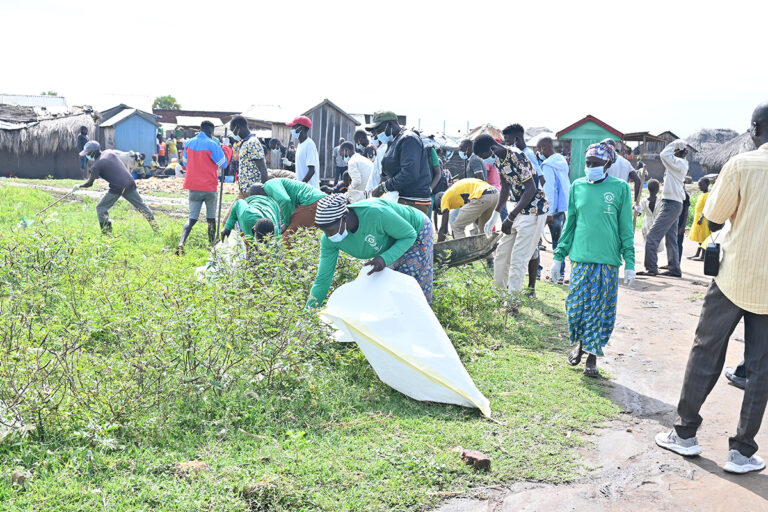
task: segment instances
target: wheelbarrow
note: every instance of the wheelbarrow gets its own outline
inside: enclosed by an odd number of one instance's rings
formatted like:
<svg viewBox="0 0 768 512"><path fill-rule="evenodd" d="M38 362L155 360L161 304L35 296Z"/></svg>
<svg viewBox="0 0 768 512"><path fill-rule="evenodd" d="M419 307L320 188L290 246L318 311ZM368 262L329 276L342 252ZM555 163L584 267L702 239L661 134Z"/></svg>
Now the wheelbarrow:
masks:
<svg viewBox="0 0 768 512"><path fill-rule="evenodd" d="M500 233L496 232L489 238L483 234L457 239L434 243L434 258L435 262L450 267L454 267L471 263L475 261L486 259L495 251Z"/></svg>

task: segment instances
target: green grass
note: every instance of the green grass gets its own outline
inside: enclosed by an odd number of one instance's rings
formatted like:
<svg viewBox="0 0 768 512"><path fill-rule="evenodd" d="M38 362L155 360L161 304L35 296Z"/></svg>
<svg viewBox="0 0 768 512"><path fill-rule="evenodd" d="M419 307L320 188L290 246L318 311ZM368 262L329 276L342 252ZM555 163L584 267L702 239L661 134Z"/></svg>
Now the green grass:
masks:
<svg viewBox="0 0 768 512"><path fill-rule="evenodd" d="M318 346L310 364L293 379L274 386L255 381L207 391L190 390L179 381L156 406L111 419L109 409L91 403L86 409L73 399L70 411L55 411L44 432L11 435L0 441L0 510L115 511L162 510L166 511L333 510L355 511L428 510L454 492L524 480L560 483L580 476L585 469L577 454L582 436L619 410L606 396L607 381L589 379L564 363L567 334L564 316L565 289L540 282L537 287L538 299L524 299L519 317L508 317L481 264L440 273L435 282L435 310L480 391L490 400L494 420L486 420L474 409L413 401L381 383L355 345L324 343ZM160 214L161 235L155 237L142 217L121 200L111 212L114 236L106 240L98 232L93 201L63 204L50 210L29 229L11 233L20 219L50 203L52 197L39 191L0 186L0 244L29 244L34 230L71 239L73 254L90 272L85 281L73 281L44 269L38 280L52 279L48 324L74 325L74 317L61 306L70 286L83 286L80 314L91 323L88 350L91 364L115 356L104 370L119 376L121 359L130 359L132 349L148 340L128 330L137 323L148 336L164 328L152 319L191 315L202 339L211 324L209 299L222 298L223 291L195 284L190 278L193 269L208 258L204 230L194 230L185 257L172 257L181 222ZM296 289L279 288L297 302L310 285L317 254L306 248L302 265L289 267ZM15 276L7 260L0 259L0 341L7 321L2 287L23 286L35 291L35 277ZM481 450L492 459L492 472L478 473L461 462L456 446ZM185 298L188 288L200 299L194 309L181 308L167 317L164 309L169 292ZM231 309L229 322L249 321L269 323L271 312ZM269 281L262 266L253 271L258 283L249 292L255 300L282 281ZM125 305L136 304L136 309L108 311L123 291L101 284L126 279ZM192 476L178 475L177 463L202 460L208 468ZM32 475L26 490L10 484L10 472L23 469ZM337 282L353 277L357 267L348 261ZM243 348L231 337L235 352ZM156 357L173 356L157 351Z"/></svg>

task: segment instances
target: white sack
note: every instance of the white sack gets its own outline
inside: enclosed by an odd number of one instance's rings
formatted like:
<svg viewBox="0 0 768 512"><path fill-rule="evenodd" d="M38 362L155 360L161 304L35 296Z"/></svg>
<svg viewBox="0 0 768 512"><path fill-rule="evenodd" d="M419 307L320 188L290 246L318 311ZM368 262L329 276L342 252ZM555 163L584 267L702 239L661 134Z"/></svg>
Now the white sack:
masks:
<svg viewBox="0 0 768 512"><path fill-rule="evenodd" d="M478 408L488 418L491 414L489 402L477 388L461 362L452 344L427 302L417 281L413 278L387 268L371 276L367 276L368 268L364 268L356 280L338 287L329 298L327 307L321 313L322 318L338 329L337 341L356 343L383 382L404 394L417 400L447 403Z"/></svg>
<svg viewBox="0 0 768 512"><path fill-rule="evenodd" d="M217 243L212 250L211 255L205 265L197 267L195 271L195 276L199 281L214 280L223 273L231 271L237 268L247 257L247 249L244 241L237 230L232 232L225 240Z"/></svg>

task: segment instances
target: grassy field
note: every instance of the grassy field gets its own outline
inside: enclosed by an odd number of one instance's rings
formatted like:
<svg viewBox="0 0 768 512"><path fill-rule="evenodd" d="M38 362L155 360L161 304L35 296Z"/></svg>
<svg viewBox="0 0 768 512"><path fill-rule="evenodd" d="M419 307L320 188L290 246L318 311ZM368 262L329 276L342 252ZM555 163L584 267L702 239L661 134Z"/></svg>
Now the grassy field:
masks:
<svg viewBox="0 0 768 512"><path fill-rule="evenodd" d="M566 289L539 282L537 299L524 299L519 317L508 316L482 265L437 272L434 309L479 389L490 399L494 420L485 420L477 410L411 400L382 384L355 345L330 343L327 332L303 306L316 269L317 239L308 236L289 251L264 251L259 261L209 286L196 281L192 273L209 257L203 228L193 231L185 257L172 256L182 223L160 214L161 235L155 236L141 216L122 200L112 211L113 237L101 236L91 201L54 207L24 230L18 221L43 208L52 198L41 191L0 186L0 426L0 482L0 510L95 511L215 511L298 510L385 511L426 510L449 497L470 489L524 480L565 482L585 472L576 452L582 436L618 411L605 396L606 381L587 379L564 363L567 333L563 312ZM462 463L456 447L482 450L492 459L492 471L480 474ZM360 262L342 259L335 285L355 277ZM26 489L10 483L12 471L28 472Z"/></svg>

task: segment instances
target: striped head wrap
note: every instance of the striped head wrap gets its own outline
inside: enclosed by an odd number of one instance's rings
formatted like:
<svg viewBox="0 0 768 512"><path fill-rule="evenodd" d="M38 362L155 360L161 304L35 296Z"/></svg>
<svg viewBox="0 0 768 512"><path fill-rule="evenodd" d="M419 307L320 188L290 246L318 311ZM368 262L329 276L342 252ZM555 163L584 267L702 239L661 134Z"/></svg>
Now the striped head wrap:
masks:
<svg viewBox="0 0 768 512"><path fill-rule="evenodd" d="M586 152L586 157L595 157L608 162L612 163L616 161L616 153L614 147L604 142L600 142L589 146Z"/></svg>
<svg viewBox="0 0 768 512"><path fill-rule="evenodd" d="M348 202L346 196L342 194L333 194L322 198L317 203L317 207L315 217L315 224L319 227L331 225L335 223L341 219L347 211L347 206Z"/></svg>

